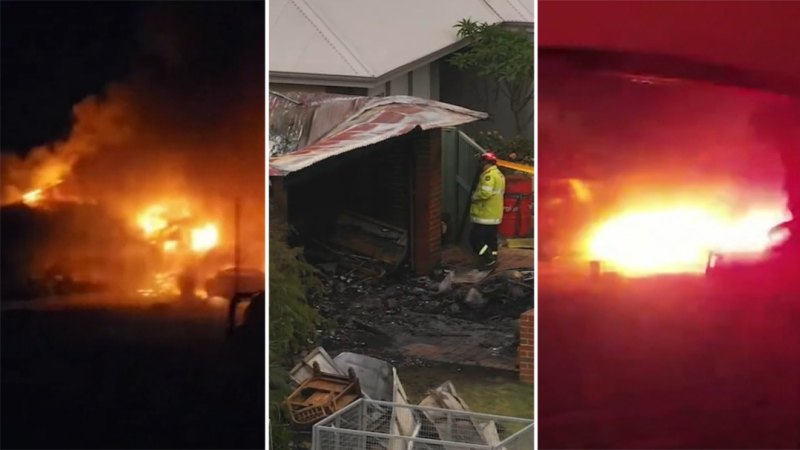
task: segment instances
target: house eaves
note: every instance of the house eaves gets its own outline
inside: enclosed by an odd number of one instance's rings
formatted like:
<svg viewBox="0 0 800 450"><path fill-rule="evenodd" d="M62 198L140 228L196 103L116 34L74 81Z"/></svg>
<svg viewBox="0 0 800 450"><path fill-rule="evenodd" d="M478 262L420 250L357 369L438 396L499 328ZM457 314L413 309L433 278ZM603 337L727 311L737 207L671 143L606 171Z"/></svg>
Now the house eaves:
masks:
<svg viewBox="0 0 800 450"><path fill-rule="evenodd" d="M365 77L345 76L305 73L295 73L275 71L270 72L269 83L299 84L306 85L335 86L369 88L377 87L399 76L424 66L438 60L467 46L469 41L460 40L452 44L412 62L398 67L377 77Z"/></svg>
<svg viewBox="0 0 800 450"><path fill-rule="evenodd" d="M466 45L458 40L453 25L466 17L479 22L518 24L533 23L533 5L520 0L409 0L402 2L393 2L366 0L271 0L270 5L270 82L293 84L327 84L357 87L373 87L444 56Z"/></svg>

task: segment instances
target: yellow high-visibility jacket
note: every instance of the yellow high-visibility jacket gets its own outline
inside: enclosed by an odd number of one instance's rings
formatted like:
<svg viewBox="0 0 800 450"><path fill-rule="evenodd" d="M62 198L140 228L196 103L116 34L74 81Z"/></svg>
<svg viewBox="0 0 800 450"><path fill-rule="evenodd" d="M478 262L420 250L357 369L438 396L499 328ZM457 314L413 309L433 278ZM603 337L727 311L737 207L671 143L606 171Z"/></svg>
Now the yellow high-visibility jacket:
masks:
<svg viewBox="0 0 800 450"><path fill-rule="evenodd" d="M503 199L505 188L505 177L496 166L491 166L481 173L479 184L472 196L472 201L470 209L471 221L478 224L495 225L502 223L503 211Z"/></svg>

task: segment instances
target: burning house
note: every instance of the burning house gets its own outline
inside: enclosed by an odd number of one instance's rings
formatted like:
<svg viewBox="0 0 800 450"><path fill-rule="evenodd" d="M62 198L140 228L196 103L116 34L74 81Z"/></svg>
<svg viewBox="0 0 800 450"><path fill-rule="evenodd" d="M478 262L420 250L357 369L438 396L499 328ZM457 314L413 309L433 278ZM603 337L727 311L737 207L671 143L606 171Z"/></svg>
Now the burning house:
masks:
<svg viewBox="0 0 800 450"><path fill-rule="evenodd" d="M403 96L376 98L327 94L295 93L270 93L270 183L274 210L298 231L297 237L307 244L320 244L379 261L385 266L396 267L405 261L418 275L427 273L439 263L442 237L441 176L441 128L457 126L485 118L486 114L435 101Z"/></svg>
<svg viewBox="0 0 800 450"><path fill-rule="evenodd" d="M73 105L69 133L25 151L3 152L1 193L3 209L3 267L16 275L16 285L28 285L57 272L60 277L97 281L123 294L136 296L173 296L181 288L203 294L205 281L234 264L235 204L238 198L245 220L240 221L241 265L263 272L265 266L264 245L264 100L258 93L264 91L263 24L259 20L241 21L242 14L259 17L259 4L224 5L211 3L200 6L164 4L141 8L142 35L130 74L115 80Z"/></svg>

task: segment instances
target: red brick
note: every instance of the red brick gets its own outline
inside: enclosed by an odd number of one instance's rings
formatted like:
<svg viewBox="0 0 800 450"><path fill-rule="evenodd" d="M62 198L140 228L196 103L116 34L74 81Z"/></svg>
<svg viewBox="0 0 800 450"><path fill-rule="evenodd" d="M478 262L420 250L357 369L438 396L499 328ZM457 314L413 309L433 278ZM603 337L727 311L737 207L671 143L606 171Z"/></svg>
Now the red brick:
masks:
<svg viewBox="0 0 800 450"><path fill-rule="evenodd" d="M535 383L534 374L530 373L532 374L528 374L522 375L520 377L520 381L527 384L533 384Z"/></svg>
<svg viewBox="0 0 800 450"><path fill-rule="evenodd" d="M520 344L518 348L517 357L519 367L520 381L525 383L534 384L535 364L535 350L534 346L535 336L534 332L535 325L534 314L534 310L531 309L520 315Z"/></svg>
<svg viewBox="0 0 800 450"><path fill-rule="evenodd" d="M417 274L422 275L428 274L441 259L441 191L441 150L440 133L436 131L414 133L412 139L414 151L414 180L416 197L412 206L414 210L414 269Z"/></svg>

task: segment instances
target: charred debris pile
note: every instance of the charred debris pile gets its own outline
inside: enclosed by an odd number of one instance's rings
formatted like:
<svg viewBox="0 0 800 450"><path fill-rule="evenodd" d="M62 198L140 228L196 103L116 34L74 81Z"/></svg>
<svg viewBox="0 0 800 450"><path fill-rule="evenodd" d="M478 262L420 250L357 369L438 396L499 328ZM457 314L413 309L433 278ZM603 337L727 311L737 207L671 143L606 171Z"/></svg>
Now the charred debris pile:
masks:
<svg viewBox="0 0 800 450"><path fill-rule="evenodd" d="M306 259L318 269L318 275L325 289L311 301L331 327L322 331L321 345L332 351L364 351L374 356L380 356L399 365L419 365L425 362L405 357L393 342L397 333L422 334L439 333L443 336L465 335L487 330L517 335L519 315L532 307L533 285L533 268L500 268L492 272L481 272L470 268L471 256L459 248L449 248L441 266L428 276L415 276L405 258L406 236L399 230L383 228L384 237L390 241L381 243L374 232L370 237L356 236L356 228L364 234L365 222L359 222L363 227L347 226L348 231L335 231L327 242L311 241L303 243ZM513 353L516 339L497 344ZM431 324L436 324L435 330L431 330Z"/></svg>

